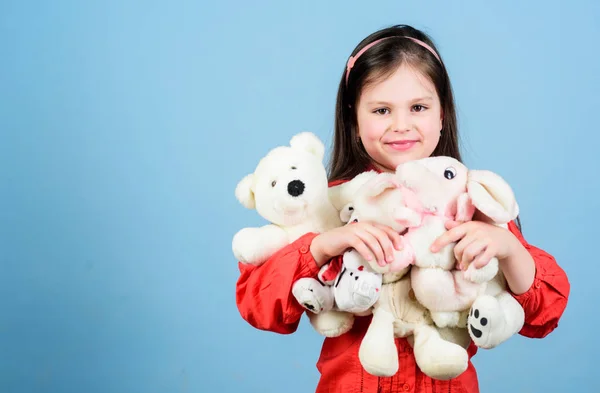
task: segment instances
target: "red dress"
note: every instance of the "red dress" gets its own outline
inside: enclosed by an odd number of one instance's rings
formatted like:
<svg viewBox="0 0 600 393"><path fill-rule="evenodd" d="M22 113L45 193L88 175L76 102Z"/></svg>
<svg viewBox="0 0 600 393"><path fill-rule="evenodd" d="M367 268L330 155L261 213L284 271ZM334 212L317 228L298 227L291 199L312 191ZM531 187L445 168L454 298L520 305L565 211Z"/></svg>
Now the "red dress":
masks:
<svg viewBox="0 0 600 393"><path fill-rule="evenodd" d="M317 365L321 376L315 393L339 393L428 392L479 393L477 373L470 360L467 370L456 378L448 381L433 380L421 372L416 364L411 348L405 338L396 339L399 361L399 372L391 377L377 377L365 372L359 361L358 352L361 340L366 332L371 316L356 318L352 331L335 338L325 338ZM282 334L290 334L296 331L305 309L296 301L291 292L293 282L304 277L316 277L319 270L310 251L310 243L317 233L308 233L277 252L260 267L239 264L240 274L236 287L236 303L242 317L255 328ZM525 323L519 334L533 338L543 338L555 329L566 307L570 289L569 279L550 254L527 243L515 224L510 222L509 229L529 251L535 261L536 271L534 281L530 289L521 295L513 295L522 306L525 313ZM477 352L477 348L472 342L468 348L469 360Z"/></svg>

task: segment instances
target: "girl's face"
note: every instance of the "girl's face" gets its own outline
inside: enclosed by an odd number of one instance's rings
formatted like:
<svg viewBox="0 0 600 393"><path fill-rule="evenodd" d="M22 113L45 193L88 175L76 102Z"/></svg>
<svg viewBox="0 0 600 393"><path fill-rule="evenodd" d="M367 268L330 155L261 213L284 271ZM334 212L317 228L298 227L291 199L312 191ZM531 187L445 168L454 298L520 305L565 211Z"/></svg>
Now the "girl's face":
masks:
<svg viewBox="0 0 600 393"><path fill-rule="evenodd" d="M376 167L385 171L394 171L397 166L407 161L429 157L436 147L440 138L443 117L440 101L433 84L429 79L413 67L403 64L392 74L387 78L367 86L363 90L357 108L358 133L363 145Z"/></svg>

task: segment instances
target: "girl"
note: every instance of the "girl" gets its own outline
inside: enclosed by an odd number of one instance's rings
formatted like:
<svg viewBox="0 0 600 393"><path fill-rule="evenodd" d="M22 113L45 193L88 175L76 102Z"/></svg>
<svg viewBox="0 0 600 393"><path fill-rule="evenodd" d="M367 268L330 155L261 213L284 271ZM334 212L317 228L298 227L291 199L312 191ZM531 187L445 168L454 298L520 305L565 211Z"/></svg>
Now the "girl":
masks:
<svg viewBox="0 0 600 393"><path fill-rule="evenodd" d="M391 172L400 164L410 160L440 155L450 156L460 160L458 145L458 130L451 86L445 66L431 39L421 31L402 25L381 30L364 39L352 53L340 82L336 107L334 147L330 163L330 186L343 182L368 169ZM316 277L319 268L332 258L338 258L347 248L354 248L366 259L376 258L380 263L391 263L394 248L399 248L400 236L386 226L360 222L321 233L308 233L280 251L259 267L239 264L241 274L237 283L236 300L241 316L255 328L285 334L295 332L305 309L297 303L291 292L293 282L304 277ZM449 222L445 233L432 246L433 251L451 242L456 242L455 253L460 266L465 266L472 262L483 267L494 255L498 258L510 290L525 310L525 324L519 334L534 338L543 338L555 329L567 303L570 287L566 274L548 253L527 243L520 233L520 226L511 221L507 230L479 221L465 223ZM460 392L475 393L479 391L476 372L471 362L464 373L450 381L431 380L418 369L411 348L406 339L396 339L400 368L395 376L387 378L376 377L366 373L359 363L358 349L371 317L357 318L351 331L337 338L325 338L317 367L321 375L316 392L372 393L387 392ZM468 350L471 359L477 349L472 342Z"/></svg>

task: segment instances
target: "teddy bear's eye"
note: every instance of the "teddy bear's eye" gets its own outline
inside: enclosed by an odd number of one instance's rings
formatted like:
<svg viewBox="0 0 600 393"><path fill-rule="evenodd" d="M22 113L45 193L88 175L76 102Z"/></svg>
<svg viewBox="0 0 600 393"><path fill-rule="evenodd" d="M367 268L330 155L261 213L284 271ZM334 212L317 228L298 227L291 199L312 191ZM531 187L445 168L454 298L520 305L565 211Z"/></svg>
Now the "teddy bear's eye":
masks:
<svg viewBox="0 0 600 393"><path fill-rule="evenodd" d="M295 166L291 166L292 171L293 170L296 170L298 168Z"/></svg>
<svg viewBox="0 0 600 393"><path fill-rule="evenodd" d="M447 168L446 168L444 172L444 177L449 180L453 179L456 175L456 171L455 168L451 167Z"/></svg>
<svg viewBox="0 0 600 393"><path fill-rule="evenodd" d="M272 181L271 186L274 187L275 187L277 183L274 179L274 181Z"/></svg>

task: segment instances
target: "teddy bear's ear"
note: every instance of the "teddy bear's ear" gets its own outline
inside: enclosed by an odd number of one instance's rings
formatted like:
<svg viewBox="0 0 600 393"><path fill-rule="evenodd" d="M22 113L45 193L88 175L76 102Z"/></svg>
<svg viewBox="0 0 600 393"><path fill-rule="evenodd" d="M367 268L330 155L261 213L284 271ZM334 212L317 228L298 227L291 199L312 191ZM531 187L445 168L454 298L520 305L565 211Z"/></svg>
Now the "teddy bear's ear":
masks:
<svg viewBox="0 0 600 393"><path fill-rule="evenodd" d="M310 132L303 132L293 136L290 142L290 146L295 149L306 151L316 156L319 160L323 160L325 149L324 145L320 139L314 134Z"/></svg>
<svg viewBox="0 0 600 393"><path fill-rule="evenodd" d="M249 209L255 209L255 202L254 193L252 189L252 186L254 178L254 174L249 174L242 179L238 184L235 191L236 198L239 200L242 205Z"/></svg>

